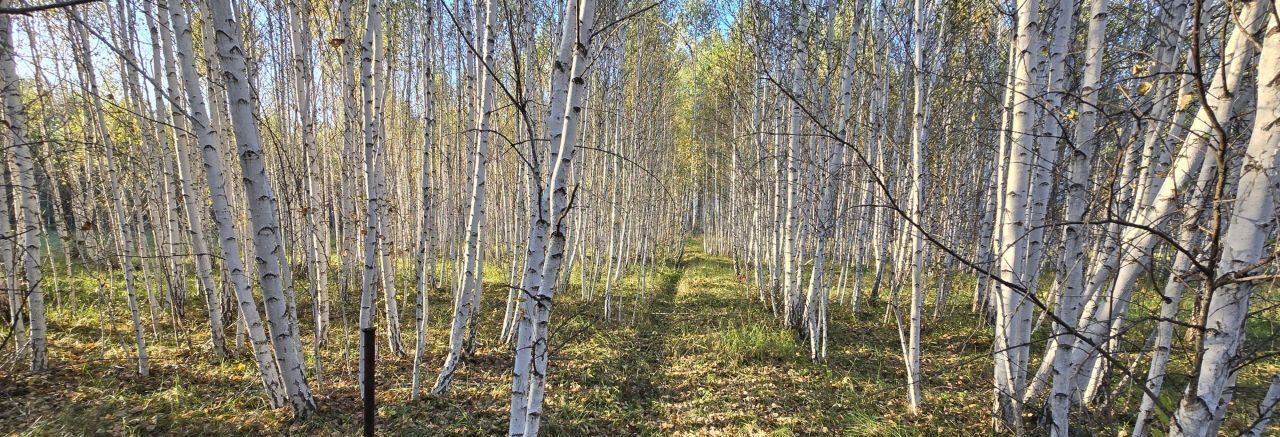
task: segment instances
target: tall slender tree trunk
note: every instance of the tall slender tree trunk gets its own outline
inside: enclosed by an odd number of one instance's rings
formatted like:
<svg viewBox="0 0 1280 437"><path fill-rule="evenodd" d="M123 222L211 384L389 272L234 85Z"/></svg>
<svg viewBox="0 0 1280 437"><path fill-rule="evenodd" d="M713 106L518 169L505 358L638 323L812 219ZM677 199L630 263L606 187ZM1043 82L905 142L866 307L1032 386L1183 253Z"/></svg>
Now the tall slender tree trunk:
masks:
<svg viewBox="0 0 1280 437"><path fill-rule="evenodd" d="M434 86L435 82L433 51L433 26L435 14L435 0L424 0L421 28L423 32L424 57L422 66L423 98L424 111L422 118L423 129L421 186L419 196L421 212L418 222L417 262L416 281L417 290L416 313L416 338L413 365L411 399L417 399L420 391L421 373L421 366L426 347L426 337L428 302L427 296L433 283L436 230L434 226L437 210L431 184L432 152L435 140L433 135L436 123Z"/></svg>
<svg viewBox="0 0 1280 437"><path fill-rule="evenodd" d="M540 293L542 268L545 261L548 234L551 221L547 194L544 190L541 176L543 167L539 158L538 146L530 144L530 186L528 190L530 206L529 216L530 226L524 267L519 292L523 295L521 315L516 326L516 339L508 435L514 436L524 435L528 416L528 400L530 377L533 363L534 319L537 302L532 298ZM576 36L577 18L579 14L578 1L566 1L561 24L560 36L551 70L549 107L543 126L550 138L562 137L564 126L562 120L570 91L569 76L571 72L573 55L573 43ZM548 163L554 166L558 165L560 148L553 142L548 148ZM580 286L586 288L585 237L578 237L584 249L579 251L584 258L582 267L583 279ZM577 220L586 220L578 214Z"/></svg>
<svg viewBox="0 0 1280 437"><path fill-rule="evenodd" d="M24 296L17 286L20 269L15 261L15 249L19 248L16 243L18 239L11 224L11 220L21 223L20 210L15 211L13 202L0 200L0 239L0 261L4 276L4 283L8 300L8 321L13 331L14 353L20 359L25 356L27 348L25 316L22 310L25 306ZM7 147L0 151L0 199L10 199L13 194L9 151ZM0 53L0 63L5 59ZM6 135L6 139L12 139Z"/></svg>
<svg viewBox="0 0 1280 437"><path fill-rule="evenodd" d="M483 0L485 4L483 18L477 15L477 24L483 22L481 33L482 44L477 64L481 70L478 111L478 128L475 134L475 150L469 211L465 234L466 251L458 283L459 289L455 303L450 339L450 349L436 383L431 392L435 395L442 395L448 390L457 367L464 356L464 345L469 325L477 315L479 296L482 292L483 280L481 275L486 194L486 172L489 153L491 114L493 106L493 74L487 69L493 65L497 23L495 0Z"/></svg>
<svg viewBox="0 0 1280 437"><path fill-rule="evenodd" d="M186 11L180 0L168 0L171 23L175 30L177 52L191 125L196 134L204 165L204 173L210 192L214 222L217 227L222 254L222 264L237 299L239 313L247 329L255 360L269 400L272 406L281 407L287 403L287 396L258 310L242 260L239 236L230 208L220 146L219 131L213 126L204 98L196 67L192 32Z"/></svg>
<svg viewBox="0 0 1280 437"><path fill-rule="evenodd" d="M995 379L996 417L1009 429L1021 434L1021 401L1025 380L1028 346L1017 341L1029 335L1031 316L1029 297L1035 288L1022 282L1025 265L1025 246L1021 243L1026 231L1026 206L1030 192L1029 174L1035 142L1034 131L1036 108L1035 97L1041 92L1037 79L1042 45L1040 39L1039 0L1029 0L1018 4L1017 15L1015 63L1009 162L1004 190L1003 219L999 222L1002 255L999 264L999 274L1004 281L1024 287L1020 290L998 285L995 347Z"/></svg>
<svg viewBox="0 0 1280 437"><path fill-rule="evenodd" d="M20 213L17 218L18 230L21 234L19 255L22 261L26 282L25 294L30 325L29 338L31 354L31 370L43 372L48 366L47 326L40 260L40 217L38 189L36 182L32 143L28 142L19 87L19 78L16 72L15 53L12 37L13 32L10 14L2 14L0 18L0 81L2 87L5 116L2 122L7 131L18 173L17 180L17 195L20 199ZM12 6L11 2L3 1L0 5Z"/></svg>
<svg viewBox="0 0 1280 437"><path fill-rule="evenodd" d="M921 227L924 222L925 169L927 132L925 67L924 58L924 27L925 11L924 0L915 0L911 23L913 36L912 50L913 54L912 69L913 82L911 152L911 181L909 197L909 212L915 225L903 223L904 231L910 233L911 257L910 273L912 286L908 340L905 357L907 377L909 408L914 413L920 412L921 402L921 342L922 314L925 296L924 261L924 241Z"/></svg>
<svg viewBox="0 0 1280 437"><path fill-rule="evenodd" d="M191 134L182 134L182 129L174 129L173 149L178 171L177 177L187 221L187 228L196 264L197 282L205 298L208 311L213 351L220 357L226 357L226 348L221 297L213 279L212 256L205 235L203 213L205 208L200 201L201 197L190 181L193 176L188 145ZM176 105L181 99L181 87L178 64L171 41L176 41L168 1L157 4L159 11L157 18L166 78L166 92L175 103L169 120L184 127L193 125L186 118L186 109Z"/></svg>
<svg viewBox="0 0 1280 437"><path fill-rule="evenodd" d="M256 265L268 316L276 357L289 401L296 415L305 416L315 410L316 406L305 376L302 358L286 306L286 293L282 271L288 261L284 256L279 218L276 210L275 195L266 173L263 150L248 80L248 72L241 41L241 29L228 0L212 0L211 5L218 54L221 61L228 100L231 104L230 112L243 175L251 225L255 230L253 236Z"/></svg>
<svg viewBox="0 0 1280 437"><path fill-rule="evenodd" d="M1078 223L1084 220L1088 205L1088 186L1092 170L1093 153L1097 146L1095 133L1098 114L1099 86L1103 58L1105 29L1108 21L1107 0L1091 0L1083 76L1080 88L1081 100L1078 120L1074 132L1076 148L1071 152L1068 163L1067 208L1061 259L1058 270L1062 287L1054 313L1061 321L1074 322L1079 317L1083 295L1085 258L1085 226ZM1051 436L1069 437L1069 416L1073 385L1069 354L1075 343L1074 327L1055 324L1052 328L1056 341L1051 342L1056 351L1052 360L1053 382L1048 408Z"/></svg>
<svg viewBox="0 0 1280 437"><path fill-rule="evenodd" d="M320 378L319 346L323 343L327 330L329 311L328 284L328 249L322 237L323 220L320 216L322 207L322 200L316 184L316 173L320 167L315 135L316 114L313 106L314 94L312 71L312 47L310 26L311 12L309 0L294 0L289 4L290 18L290 43L293 54L294 92L297 100L300 122L303 158L302 203L303 226L302 234L304 257L307 266L308 288L313 301L314 339L316 343L315 378Z"/></svg>
<svg viewBox="0 0 1280 437"><path fill-rule="evenodd" d="M801 158L806 140L802 133L804 116L801 104L798 99L806 85L805 76L807 65L808 24L809 18L806 7L799 5L800 13L791 19L796 21L795 45L797 52L793 61L791 82L790 117L788 132L786 160L786 217L783 231L785 238L783 249L783 276L784 318L787 325L798 330L802 327L803 320L801 296L797 286L800 280L801 265L798 261L800 253L801 191Z"/></svg>
<svg viewBox="0 0 1280 437"><path fill-rule="evenodd" d="M1237 370L1244 338L1244 323L1248 313L1255 281L1248 278L1265 258L1266 240L1275 227L1274 193L1280 192L1280 22L1263 1L1252 5L1246 5L1254 14L1242 13L1241 19L1267 20L1268 24L1263 28L1262 49L1257 70L1257 108L1249 145L1245 155L1230 221L1222 238L1222 251L1217 267L1218 276L1228 281L1220 287L1211 287L1204 323L1205 330L1197 346L1194 379L1189 385L1170 426L1170 436L1204 436L1220 404L1225 406L1224 393Z"/></svg>
<svg viewBox="0 0 1280 437"><path fill-rule="evenodd" d="M563 219L570 205L568 195L568 174L571 170L586 87L587 69L595 28L596 0L567 1L562 23L558 59L572 62L553 64L552 85L552 102L556 102L556 94L562 95L563 107L552 106L548 118L551 143L555 151L551 163L551 175L545 194L548 207L545 217L552 221L547 224L549 241L536 285L528 299L531 303L519 327L518 339L526 341L532 352L526 355L517 350L514 385L527 378L529 384L524 387L513 387L513 408L511 414L511 435L536 436L540 427L548 362L547 344L550 313L560 267L564 256L566 224ZM525 392L523 406L516 406L520 403L518 390ZM522 357L532 362L521 363ZM516 424L523 424L518 430Z"/></svg>

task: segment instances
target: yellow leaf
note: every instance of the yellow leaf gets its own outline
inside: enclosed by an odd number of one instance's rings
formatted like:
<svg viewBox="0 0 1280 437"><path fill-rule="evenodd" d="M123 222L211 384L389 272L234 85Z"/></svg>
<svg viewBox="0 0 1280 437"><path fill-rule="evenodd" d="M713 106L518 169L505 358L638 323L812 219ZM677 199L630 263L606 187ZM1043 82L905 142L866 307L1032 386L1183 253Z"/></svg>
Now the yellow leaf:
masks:
<svg viewBox="0 0 1280 437"><path fill-rule="evenodd" d="M1152 90L1153 86L1151 82L1143 82L1138 85L1137 91L1137 95L1142 96L1148 94Z"/></svg>
<svg viewBox="0 0 1280 437"><path fill-rule="evenodd" d="M1183 94L1179 99L1177 105L1177 110L1183 110L1198 99L1194 94Z"/></svg>

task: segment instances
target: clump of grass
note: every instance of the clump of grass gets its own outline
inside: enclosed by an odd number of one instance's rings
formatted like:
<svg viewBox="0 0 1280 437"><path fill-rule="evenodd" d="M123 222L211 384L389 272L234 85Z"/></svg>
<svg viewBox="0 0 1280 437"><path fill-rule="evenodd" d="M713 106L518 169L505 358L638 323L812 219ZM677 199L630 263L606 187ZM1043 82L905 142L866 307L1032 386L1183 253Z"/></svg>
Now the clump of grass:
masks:
<svg viewBox="0 0 1280 437"><path fill-rule="evenodd" d="M721 332L721 339L713 346L727 358L737 362L743 362L756 360L763 361L784 361L792 359L798 355L799 348L792 334L783 330L772 329L766 326L753 325L735 327Z"/></svg>

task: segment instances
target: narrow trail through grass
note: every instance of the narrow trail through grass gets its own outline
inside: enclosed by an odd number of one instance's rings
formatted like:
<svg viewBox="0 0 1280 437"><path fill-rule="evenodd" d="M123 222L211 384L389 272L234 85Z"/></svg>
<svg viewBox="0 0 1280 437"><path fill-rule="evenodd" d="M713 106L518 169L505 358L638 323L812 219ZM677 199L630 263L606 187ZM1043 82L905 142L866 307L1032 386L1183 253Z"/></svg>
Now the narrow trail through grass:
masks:
<svg viewBox="0 0 1280 437"><path fill-rule="evenodd" d="M864 411L849 373L808 361L806 347L747 292L734 273L729 260L704 253L698 246L690 246L683 263L682 274L671 293L658 296L650 310L654 318L641 346L659 355L654 377L659 398L646 418L656 424L653 433L667 435L819 434L906 435L916 434Z"/></svg>

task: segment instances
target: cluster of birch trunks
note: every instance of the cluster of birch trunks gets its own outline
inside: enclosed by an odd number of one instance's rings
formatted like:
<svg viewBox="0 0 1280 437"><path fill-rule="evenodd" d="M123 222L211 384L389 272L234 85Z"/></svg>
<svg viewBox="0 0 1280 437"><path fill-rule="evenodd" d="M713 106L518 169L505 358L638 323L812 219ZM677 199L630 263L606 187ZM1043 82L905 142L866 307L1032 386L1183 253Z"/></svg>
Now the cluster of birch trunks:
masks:
<svg viewBox="0 0 1280 437"><path fill-rule="evenodd" d="M444 395L478 342L490 341L512 352L511 435L538 434L548 363L548 328L553 299L574 278L584 298L599 303L604 319L621 319L628 303L618 297L625 276L639 274L637 299L652 288L644 279L684 247L681 208L691 196L677 195L673 91L649 86L675 74L673 51L647 49L671 45L672 31L663 28L658 9L622 2L449 1L363 1L95 0L64 2L21 15L14 1L0 6L0 73L4 88L4 160L0 255L5 283L5 363L25 362L34 372L58 365L48 330L50 309L69 317L94 306L100 325L114 325L121 293L133 335L127 343L139 375L148 376L148 343L166 339L156 323L168 322L177 337L183 324L205 324L210 359L251 354L270 404L304 416L316 410L315 389L325 378L352 377L345 363L320 360L322 350L356 346L330 339L375 327L384 353L413 357L412 394ZM436 379L423 386L428 335L447 335L449 347ZM449 332L427 333L428 296L439 289L452 296L437 317L452 317ZM505 296L502 320L480 320L481 294ZM500 338L477 339L479 323L501 324ZM77 274L98 284L88 291L68 282Z"/></svg>
<svg viewBox="0 0 1280 437"><path fill-rule="evenodd" d="M716 159L727 174L702 185L697 215L711 251L730 256L760 302L809 342L810 356L819 363L827 356L830 300L859 312L888 292L883 321L898 326L911 410L927 409L927 382L921 372L921 332L931 296L934 320L948 316L948 296L972 284L972 309L993 330L992 421L998 431L1067 436L1073 408L1111 409L1130 414L1131 434L1218 435L1240 372L1274 356L1271 337L1251 347L1244 337L1248 321L1272 317L1278 264L1275 219L1280 180L1280 14L1272 0L1023 0L979 5L939 0L744 2L727 36L734 58L722 75L736 86L720 95L732 112L722 118L733 134ZM1280 376L1275 376L1260 405L1250 405L1249 435L1263 434L1280 396ZM1190 378L1181 396L1160 397L1165 377L1178 359ZM1113 405L1125 392L1138 392L1139 405ZM1172 354L1178 343L1190 352Z"/></svg>

